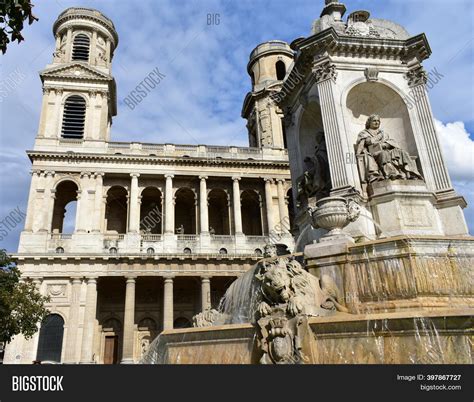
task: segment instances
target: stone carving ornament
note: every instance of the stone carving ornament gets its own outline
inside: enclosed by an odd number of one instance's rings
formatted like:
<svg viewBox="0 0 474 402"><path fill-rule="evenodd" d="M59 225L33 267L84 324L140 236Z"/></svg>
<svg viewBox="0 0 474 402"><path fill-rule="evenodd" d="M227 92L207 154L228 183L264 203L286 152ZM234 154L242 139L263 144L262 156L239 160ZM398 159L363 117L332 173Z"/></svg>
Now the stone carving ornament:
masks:
<svg viewBox="0 0 474 402"><path fill-rule="evenodd" d="M55 297L64 297L66 293L66 285L64 284L53 284L47 286L47 292L50 296Z"/></svg>
<svg viewBox="0 0 474 402"><path fill-rule="evenodd" d="M260 316L271 315L274 307L284 308L289 316L295 316L299 314L304 314L310 316L328 315L328 310L345 312L349 311L339 302L337 287L330 277L325 276L323 281L304 270L300 263L293 258L287 257L278 257L275 245L270 244L265 246L264 253L264 258L259 264L259 268L255 276L260 282L260 295L262 300L258 306L257 311Z"/></svg>
<svg viewBox="0 0 474 402"><path fill-rule="evenodd" d="M418 179L423 179L417 168L415 163L409 154L405 150L401 149L395 141L389 137L389 135L380 129L380 117L375 114L369 116L366 122L366 129L359 133L356 145L356 154L360 162L359 163L363 183L369 183L381 180L394 180L399 179L403 180Z"/></svg>
<svg viewBox="0 0 474 402"><path fill-rule="evenodd" d="M339 236L344 234L343 230L349 223L357 220L360 214L360 206L352 199L348 199L341 197L331 196L333 197L326 197L317 201L315 208L311 207L308 208L308 212L312 218L312 224L314 228L322 228L328 230L328 233L323 236L324 237Z"/></svg>
<svg viewBox="0 0 474 402"><path fill-rule="evenodd" d="M315 360L311 358L315 349L314 336L308 323L308 317L327 315L337 311L349 312L340 302L340 292L335 283L329 276L325 275L320 279L308 273L295 259L283 256L278 258L275 245L266 245L264 254L264 258L260 263L255 276L260 282L260 296L262 300L258 305L257 313L260 317L257 322L258 330L258 345L262 353L260 364L300 364Z"/></svg>
<svg viewBox="0 0 474 402"><path fill-rule="evenodd" d="M337 73L335 65L329 62L324 62L324 63L316 65L313 69L313 73L315 74L316 80L319 83L326 80L331 80L335 81L337 77Z"/></svg>
<svg viewBox="0 0 474 402"><path fill-rule="evenodd" d="M222 315L221 314L220 312L214 309L208 309L194 316L193 317L193 326L196 327L205 327L212 326L216 321L220 319Z"/></svg>

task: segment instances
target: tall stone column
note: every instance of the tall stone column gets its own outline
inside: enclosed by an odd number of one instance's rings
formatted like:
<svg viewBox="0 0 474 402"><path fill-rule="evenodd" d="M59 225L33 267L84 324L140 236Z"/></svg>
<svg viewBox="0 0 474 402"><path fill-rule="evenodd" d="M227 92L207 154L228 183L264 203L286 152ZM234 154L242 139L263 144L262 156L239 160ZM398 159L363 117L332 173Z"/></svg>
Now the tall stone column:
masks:
<svg viewBox="0 0 474 402"><path fill-rule="evenodd" d="M327 151L331 178L332 190L341 190L351 187L349 176L345 166L344 149L348 147L343 144L343 136L341 131L339 119L336 107L336 101L334 91L335 82L337 74L335 70L335 66L329 62L325 61L314 66L313 71L315 75L319 94Z"/></svg>
<svg viewBox="0 0 474 402"><path fill-rule="evenodd" d="M38 330L33 336L32 338L27 344L31 345L29 352L30 357L28 363L30 363L36 359L39 341L39 335L41 327L41 323L39 321L37 325ZM34 278L32 281L38 293L45 297L46 294L46 287L44 283L43 278ZM21 277L19 281L22 281Z"/></svg>
<svg viewBox="0 0 474 402"><path fill-rule="evenodd" d="M243 235L242 227L241 210L240 193L240 189L239 184L240 177L232 177L233 183L233 207L234 217L235 235Z"/></svg>
<svg viewBox="0 0 474 402"><path fill-rule="evenodd" d="M207 191L206 181L207 177L205 176L199 176L200 180L200 221L201 231L200 229L201 234L208 234L209 232L208 208Z"/></svg>
<svg viewBox="0 0 474 402"><path fill-rule="evenodd" d="M54 207L55 193L55 189L53 189L55 172L53 171L46 171L44 181L44 200L42 212L43 216L41 227L41 231L51 232L53 213Z"/></svg>
<svg viewBox="0 0 474 402"><path fill-rule="evenodd" d="M107 39L106 42L106 53L107 65L110 65L111 61L111 43L109 39Z"/></svg>
<svg viewBox="0 0 474 402"><path fill-rule="evenodd" d="M201 306L202 312L211 308L211 291L210 278L208 277L202 277L201 280Z"/></svg>
<svg viewBox="0 0 474 402"><path fill-rule="evenodd" d="M166 179L165 194L165 233L174 234L174 213L173 192L173 185L172 180L174 176L170 174L165 175Z"/></svg>
<svg viewBox="0 0 474 402"><path fill-rule="evenodd" d="M46 136L46 131L45 129L49 114L48 112L50 107L49 104L49 99L51 95L54 91L50 88L44 87L43 88L42 106L41 108L40 119L38 127L38 134L41 136Z"/></svg>
<svg viewBox="0 0 474 402"><path fill-rule="evenodd" d="M173 292L173 277L164 277L164 289L163 312L163 328L164 330L173 328L173 311L174 307Z"/></svg>
<svg viewBox="0 0 474 402"><path fill-rule="evenodd" d="M136 282L135 277L128 277L126 281L125 307L124 318L123 343L122 364L132 364L133 362L134 331L135 317L135 288Z"/></svg>
<svg viewBox="0 0 474 402"><path fill-rule="evenodd" d="M280 220L279 226L281 231L288 234L290 227L288 210L288 206L285 199L284 187L283 186L285 181L282 179L277 179L277 186L278 200Z"/></svg>
<svg viewBox="0 0 474 402"><path fill-rule="evenodd" d="M138 186L138 177L141 175L137 173L131 173L131 186L129 202L129 208L130 212L129 217L129 232L134 233L139 233L139 208L138 195L139 191Z"/></svg>
<svg viewBox="0 0 474 402"><path fill-rule="evenodd" d="M92 32L92 39L90 49L90 56L91 64L96 64L96 58L97 40L97 32L98 31L94 30Z"/></svg>
<svg viewBox="0 0 474 402"><path fill-rule="evenodd" d="M65 356L64 361L67 363L77 363L76 353L77 347L77 335L79 327L80 302L80 298L82 282L81 278L72 278L71 294L70 305L68 319L68 326L65 351Z"/></svg>
<svg viewBox="0 0 474 402"><path fill-rule="evenodd" d="M103 192L103 178L105 174L102 172L96 172L95 175L96 182L95 185L95 191L94 210L94 214L93 232L101 232L103 219L106 218L102 214Z"/></svg>
<svg viewBox="0 0 474 402"><path fill-rule="evenodd" d="M268 231L269 235L272 231L275 231L275 225L273 215L273 209L272 188L272 184L273 180L270 178L265 178L265 201L267 221Z"/></svg>
<svg viewBox="0 0 474 402"><path fill-rule="evenodd" d="M84 316L83 332L82 339L81 358L80 363L92 363L93 349L94 332L97 304L97 278L88 278L87 283L86 302Z"/></svg>
<svg viewBox="0 0 474 402"><path fill-rule="evenodd" d="M31 175L31 179L29 195L28 202L26 218L25 223L25 231L32 232L33 228L34 217L35 213L39 212L35 206L37 198L37 190L39 182L41 171L37 170L32 170Z"/></svg>
<svg viewBox="0 0 474 402"><path fill-rule="evenodd" d="M67 38L65 52L65 61L66 63L71 61L72 57L72 49L73 45L72 34L72 28L68 28L67 31Z"/></svg>
<svg viewBox="0 0 474 402"><path fill-rule="evenodd" d="M425 86L427 78L426 74L422 67L419 66L412 69L408 72L406 77L411 88L411 97L415 100L414 104L418 122L419 122L419 131L418 140L422 142L418 147L423 169L424 178L429 189L438 192L443 192L448 190L452 190L452 185L442 153L435 127L431 108Z"/></svg>

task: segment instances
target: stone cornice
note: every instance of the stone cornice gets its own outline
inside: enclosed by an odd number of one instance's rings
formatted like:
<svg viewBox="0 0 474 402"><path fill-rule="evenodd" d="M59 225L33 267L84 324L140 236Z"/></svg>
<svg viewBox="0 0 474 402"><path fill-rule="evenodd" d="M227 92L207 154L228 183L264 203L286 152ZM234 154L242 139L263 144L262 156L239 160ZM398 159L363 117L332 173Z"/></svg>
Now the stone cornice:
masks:
<svg viewBox="0 0 474 402"><path fill-rule="evenodd" d="M53 33L55 36L62 24L72 20L80 21L81 19L86 20L93 21L105 28L109 31L114 42L114 47L117 47L119 39L113 23L111 20L97 10L90 9L86 8L72 7L67 9L60 14L57 19L53 25Z"/></svg>
<svg viewBox="0 0 474 402"><path fill-rule="evenodd" d="M52 152L42 151L27 151L27 154L32 162L40 160L63 160L71 164L71 160L78 161L84 161L122 163L126 162L131 163L137 163L145 165L151 165L180 166L184 165L199 166L240 166L271 167L283 169L289 169L289 164L288 160L254 160L232 159L212 159L200 157L187 157L189 158L176 157L136 155L83 153Z"/></svg>
<svg viewBox="0 0 474 402"><path fill-rule="evenodd" d="M233 261L233 260L254 262L262 258L258 256L246 254L180 254L176 253L164 254L102 254L80 253L69 254L43 253L16 253L11 255L12 261L35 262L49 260L71 262L75 261L82 264L86 261L93 263L95 262L101 264L105 262L111 262L116 263L133 261L138 262L142 261L145 263L151 260L158 261L168 264L171 261L180 261L187 260L200 261L198 260L216 262L220 260L226 260Z"/></svg>
<svg viewBox="0 0 474 402"><path fill-rule="evenodd" d="M333 28L329 28L317 34L293 43L293 47L298 51L293 68L284 81L281 92L286 94L279 106L283 107L291 105L312 71L315 59L328 59L332 56L347 56L373 58L384 56L391 59L400 59L405 62L410 59L416 58L420 62L430 56L431 49L424 33L405 40L395 39L365 38L340 35Z"/></svg>

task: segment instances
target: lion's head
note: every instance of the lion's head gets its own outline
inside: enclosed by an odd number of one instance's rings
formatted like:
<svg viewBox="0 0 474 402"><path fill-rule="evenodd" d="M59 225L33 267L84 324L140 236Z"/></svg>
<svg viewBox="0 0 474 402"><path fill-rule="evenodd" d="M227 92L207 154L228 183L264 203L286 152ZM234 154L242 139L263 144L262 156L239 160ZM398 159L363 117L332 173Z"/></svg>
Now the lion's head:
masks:
<svg viewBox="0 0 474 402"><path fill-rule="evenodd" d="M288 301L293 294L291 287L291 279L288 270L284 267L278 266L275 266L261 274L255 276L262 282L261 286L261 290L264 296L270 301L274 303L284 303Z"/></svg>

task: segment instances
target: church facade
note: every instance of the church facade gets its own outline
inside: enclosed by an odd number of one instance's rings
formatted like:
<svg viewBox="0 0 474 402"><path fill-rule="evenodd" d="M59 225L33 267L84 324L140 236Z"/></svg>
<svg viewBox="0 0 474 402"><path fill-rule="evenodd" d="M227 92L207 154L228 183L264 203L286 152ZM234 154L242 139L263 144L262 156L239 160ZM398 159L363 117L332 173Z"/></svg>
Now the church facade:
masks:
<svg viewBox="0 0 474 402"><path fill-rule="evenodd" d="M33 150L27 151L33 166L25 227L15 257L24 280L33 281L41 293L50 297L50 315L42 322L38 333L29 341L18 335L6 348L4 363L54 362L59 363L138 363L152 340L164 330L189 327L197 313L216 307L230 284L256 264L268 243L276 245L279 253L302 252L307 270L318 278L331 277L338 303L352 314L392 314L405 318L432 316L446 330L445 318L463 316L473 303L469 277L473 259L472 242L463 212L467 202L453 187L442 152L426 90L427 75L421 63L432 54L425 34L411 36L399 23L371 17L369 11L357 10L343 18L347 7L337 0L327 0L308 37L297 38L290 44L275 39L258 45L251 53L247 68L253 87L243 100L242 117L247 120L249 147L115 142L110 137L112 119L117 114L115 82L110 69L119 40L112 21L94 9L70 8L60 14L52 29L57 42L52 63L40 73L44 94L38 132ZM366 325L360 338L343 323L334 334L334 342L321 341L333 357L320 363L375 362L369 354L362 353L367 347ZM421 342L412 342L402 333L399 349L387 358L384 351L377 362L415 362ZM215 338L205 344L213 358ZM190 362L207 362L189 352ZM194 345L178 340L187 351ZM452 329L458 330L459 321L450 321ZM378 338L374 337L374 349L380 350ZM221 347L230 347L224 335Z"/></svg>
<svg viewBox="0 0 474 402"><path fill-rule="evenodd" d="M29 341L18 335L6 348L4 363L29 364L35 361L62 363L137 363L149 344L162 330L191 326L193 315L217 305L230 283L256 263L266 243L277 244L283 252L293 250L292 222L293 200L282 113L271 97L280 90L287 71L293 61L293 52L285 42L273 41L260 45L251 53L248 70L252 78L252 90L245 99L242 116L248 120L249 147L113 142L110 134L113 117L117 114L116 86L112 73L112 60L118 44L118 35L111 20L98 11L84 8L70 8L60 14L53 27L56 44L52 62L40 74L43 86L43 98L39 126L33 150L27 152L33 166L26 221L15 258L24 280L33 281L41 293L50 297L50 315L43 321L37 334Z"/></svg>

